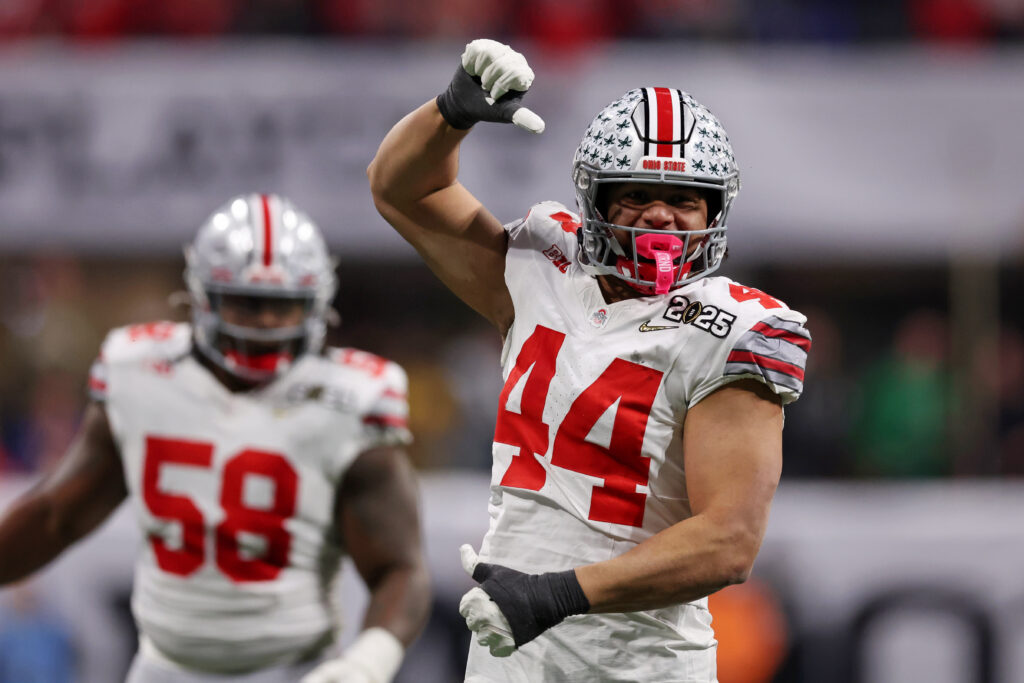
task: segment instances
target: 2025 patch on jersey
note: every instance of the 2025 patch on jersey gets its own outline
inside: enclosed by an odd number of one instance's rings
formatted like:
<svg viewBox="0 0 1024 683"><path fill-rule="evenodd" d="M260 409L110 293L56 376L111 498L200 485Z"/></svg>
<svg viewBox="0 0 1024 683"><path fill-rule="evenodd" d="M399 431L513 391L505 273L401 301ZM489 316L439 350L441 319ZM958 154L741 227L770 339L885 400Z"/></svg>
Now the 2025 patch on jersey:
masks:
<svg viewBox="0 0 1024 683"><path fill-rule="evenodd" d="M375 446L408 442L405 371L392 362L355 349L330 349L322 356L305 355L283 376L258 390L230 393L191 353L191 328L185 324L159 322L116 329L109 334L89 379L92 397L103 402L122 458L133 509L145 539L136 567L132 609L142 632L162 654L179 663L208 671L245 671L296 661L312 654L332 640L339 625L330 590L343 554L334 525L334 495L347 468L364 451Z"/></svg>

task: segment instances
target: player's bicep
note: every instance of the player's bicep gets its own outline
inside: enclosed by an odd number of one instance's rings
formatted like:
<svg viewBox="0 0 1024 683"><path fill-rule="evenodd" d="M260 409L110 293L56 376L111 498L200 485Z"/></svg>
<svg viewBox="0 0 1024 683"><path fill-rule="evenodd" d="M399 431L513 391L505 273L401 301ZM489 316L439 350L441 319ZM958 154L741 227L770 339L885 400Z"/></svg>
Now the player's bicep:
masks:
<svg viewBox="0 0 1024 683"><path fill-rule="evenodd" d="M434 273L453 293L495 325L503 334L511 324L513 315L512 301L504 279L505 258L508 248L506 234L501 223L462 184L456 183L432 193L399 209L392 205L378 204L379 211L419 253Z"/></svg>
<svg viewBox="0 0 1024 683"><path fill-rule="evenodd" d="M346 472L339 488L336 506L337 525L341 531L345 547L364 581L371 587L390 570L418 565L422 560L417 488L413 469L402 449L395 447L380 447L363 452Z"/></svg>
<svg viewBox="0 0 1024 683"><path fill-rule="evenodd" d="M748 549L756 554L767 522L769 508L781 474L782 460L782 409L778 396L762 383L754 380L739 380L717 390L692 407L686 417L683 433L687 492L693 514L706 516L752 546Z"/></svg>

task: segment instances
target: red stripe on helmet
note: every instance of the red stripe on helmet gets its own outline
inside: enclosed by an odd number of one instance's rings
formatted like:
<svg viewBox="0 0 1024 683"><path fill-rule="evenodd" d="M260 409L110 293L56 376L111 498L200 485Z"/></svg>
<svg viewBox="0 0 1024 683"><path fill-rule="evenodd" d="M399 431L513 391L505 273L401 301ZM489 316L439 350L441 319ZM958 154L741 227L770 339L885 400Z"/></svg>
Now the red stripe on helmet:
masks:
<svg viewBox="0 0 1024 683"><path fill-rule="evenodd" d="M673 111L672 92L667 88L653 88L656 96L658 117L657 124L657 141L670 141L676 139L675 133L676 127ZM656 148L656 155L660 157L672 157L673 144L658 144Z"/></svg>
<svg viewBox="0 0 1024 683"><path fill-rule="evenodd" d="M273 258L272 225L269 201L269 196L261 193L260 197L262 206L264 230L264 248L263 259L264 265L268 267L272 264Z"/></svg>

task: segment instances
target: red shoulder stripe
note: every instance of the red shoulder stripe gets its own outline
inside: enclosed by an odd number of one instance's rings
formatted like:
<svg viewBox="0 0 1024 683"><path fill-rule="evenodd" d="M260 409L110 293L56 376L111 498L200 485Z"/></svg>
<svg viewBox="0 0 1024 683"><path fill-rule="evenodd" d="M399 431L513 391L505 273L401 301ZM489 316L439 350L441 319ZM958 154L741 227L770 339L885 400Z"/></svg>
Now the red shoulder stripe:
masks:
<svg viewBox="0 0 1024 683"><path fill-rule="evenodd" d="M806 352L810 350L812 341L808 338L787 330L773 327L763 322L759 322L750 329L757 332L767 337L780 338L799 347Z"/></svg>
<svg viewBox="0 0 1024 683"><path fill-rule="evenodd" d="M747 363L792 376L802 382L804 378L804 372L801 367L772 358L764 356L747 351L737 350L733 350L727 358L727 362Z"/></svg>

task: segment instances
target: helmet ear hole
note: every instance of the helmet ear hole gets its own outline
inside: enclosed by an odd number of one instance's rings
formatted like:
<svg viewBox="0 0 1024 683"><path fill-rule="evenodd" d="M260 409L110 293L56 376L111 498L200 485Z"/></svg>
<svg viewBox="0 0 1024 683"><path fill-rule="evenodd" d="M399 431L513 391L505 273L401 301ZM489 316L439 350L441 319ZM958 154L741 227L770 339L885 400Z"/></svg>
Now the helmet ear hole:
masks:
<svg viewBox="0 0 1024 683"><path fill-rule="evenodd" d="M608 184L603 183L598 185L594 201L594 207L598 215L596 216L601 220L606 220L608 213L608 208L610 188Z"/></svg>
<svg viewBox="0 0 1024 683"><path fill-rule="evenodd" d="M722 210L722 199L718 192L702 190L707 206L707 227L711 227L718 217Z"/></svg>

